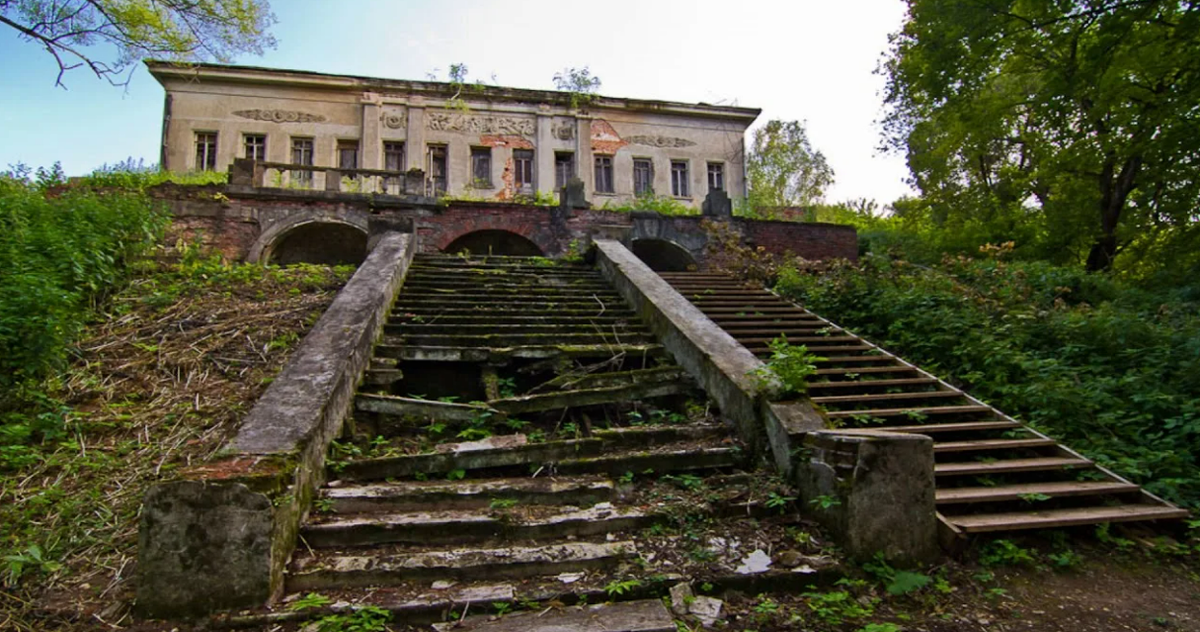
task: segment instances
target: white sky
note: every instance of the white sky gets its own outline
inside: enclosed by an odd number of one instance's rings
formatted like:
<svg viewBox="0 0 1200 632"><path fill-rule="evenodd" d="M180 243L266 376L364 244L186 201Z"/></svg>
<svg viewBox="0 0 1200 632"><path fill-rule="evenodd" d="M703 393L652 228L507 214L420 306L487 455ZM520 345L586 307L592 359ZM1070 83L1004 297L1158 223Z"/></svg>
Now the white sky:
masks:
<svg viewBox="0 0 1200 632"><path fill-rule="evenodd" d="M903 158L878 152L883 78L873 73L887 46L887 35L900 27L906 5L900 0L785 1L611 0L606 3L532 0L484 1L348 0L343 2L275 0L277 50L236 61L243 64L417 80L436 69L442 79L451 63L466 63L472 78L525 88L552 88L552 75L566 67L587 67L603 80L602 93L610 96L730 104L762 108L760 123L772 118L806 120L812 144L824 153L837 174L830 201L864 197L886 204L909 191ZM53 87L54 69L49 57L0 26L0 167L19 161L41 166L60 159L71 176L131 156L157 161L163 90L140 68L126 94L78 71L67 76L69 92Z"/></svg>

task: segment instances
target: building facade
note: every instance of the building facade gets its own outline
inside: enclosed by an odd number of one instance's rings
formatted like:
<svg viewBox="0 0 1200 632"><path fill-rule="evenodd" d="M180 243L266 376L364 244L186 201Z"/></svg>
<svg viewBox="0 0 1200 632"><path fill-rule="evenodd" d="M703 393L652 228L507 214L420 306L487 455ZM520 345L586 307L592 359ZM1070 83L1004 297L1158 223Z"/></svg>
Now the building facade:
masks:
<svg viewBox="0 0 1200 632"><path fill-rule="evenodd" d="M555 192L572 176L583 180L587 197L596 206L625 203L640 195L666 196L696 207L712 189L725 190L732 199L745 196L745 132L760 113L759 109L604 97L573 99L570 93L485 86L395 80L214 64L184 65L148 61L149 70L165 89L161 164L172 171L226 170L235 158L321 167L397 171L422 170L429 190L454 196L502 200ZM281 171L279 186L318 186L311 171Z"/></svg>

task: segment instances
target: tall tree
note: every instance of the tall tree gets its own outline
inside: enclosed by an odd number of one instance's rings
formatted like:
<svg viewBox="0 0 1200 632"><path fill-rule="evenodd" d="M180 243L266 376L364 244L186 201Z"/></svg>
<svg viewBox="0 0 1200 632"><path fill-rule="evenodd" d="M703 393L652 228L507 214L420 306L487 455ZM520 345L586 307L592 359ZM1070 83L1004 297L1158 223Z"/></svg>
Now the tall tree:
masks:
<svg viewBox="0 0 1200 632"><path fill-rule="evenodd" d="M812 148L803 122L772 120L754 131L752 144L747 157L747 176L749 180L749 203L752 209L766 209L789 206L810 206L821 202L826 188L834 182L834 173L821 152Z"/></svg>
<svg viewBox="0 0 1200 632"><path fill-rule="evenodd" d="M924 195L949 213L1043 222L1043 233L1066 248L1077 247L1090 270L1109 269L1120 250L1142 232L1195 222L1200 201L1200 17L1200 3L1175 0L908 0L909 19L896 35L882 69L887 76L885 143L906 153L913 179Z"/></svg>
<svg viewBox="0 0 1200 632"><path fill-rule="evenodd" d="M0 0L0 23L14 29L20 38L41 46L56 60L59 70L55 84L62 87L66 71L82 67L115 85L127 85L135 63L145 57L181 61L230 61L236 54L249 52L257 54L276 43L266 30L275 22L267 0ZM96 44L114 46L115 51L98 50Z"/></svg>

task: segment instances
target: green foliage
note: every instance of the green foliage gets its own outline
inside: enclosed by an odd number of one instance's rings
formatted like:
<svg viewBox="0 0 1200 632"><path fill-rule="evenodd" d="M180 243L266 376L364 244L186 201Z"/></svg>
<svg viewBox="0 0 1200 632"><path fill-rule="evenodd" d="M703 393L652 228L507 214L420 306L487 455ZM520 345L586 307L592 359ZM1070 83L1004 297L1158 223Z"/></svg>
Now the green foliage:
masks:
<svg viewBox="0 0 1200 632"><path fill-rule="evenodd" d="M765 502L766 507L778 510L781 514L786 512L787 507L797 499L793 496L784 496L776 492L770 492Z"/></svg>
<svg viewBox="0 0 1200 632"><path fill-rule="evenodd" d="M267 0L180 2L161 2L150 0L123 0L119 2L95 2L88 0L5 0L0 6L4 24L13 27L22 39L46 50L57 63L59 71L56 84L61 86L64 72L81 66L114 85L127 85L137 61L147 58L184 62L214 60L227 63L245 53L262 54L264 48L273 48L276 41L266 32L275 22Z"/></svg>
<svg viewBox="0 0 1200 632"><path fill-rule="evenodd" d="M652 212L668 216L696 216L700 214L700 210L683 202L671 196L663 195L657 195L651 191L639 195L632 200L620 203L611 203L607 201L601 206L600 210L620 212Z"/></svg>
<svg viewBox="0 0 1200 632"><path fill-rule="evenodd" d="M49 574L61 570L61 564L45 557L42 550L37 544L27 546L23 552L3 556L3 584L6 588L15 586L23 576L30 572L36 572Z"/></svg>
<svg viewBox="0 0 1200 632"><path fill-rule="evenodd" d="M909 594L925 587L932 582L932 578L928 575L906 571L897 571L893 577L890 583L886 586L886 590L889 595L897 596Z"/></svg>
<svg viewBox="0 0 1200 632"><path fill-rule="evenodd" d="M569 103L571 108L586 107L598 97L597 93L602 84L600 78L592 75L590 69L586 66L582 68L569 67L554 75L553 80L556 90L569 92Z"/></svg>
<svg viewBox="0 0 1200 632"><path fill-rule="evenodd" d="M614 580L608 583L604 588L606 594L610 597L623 595L641 586L641 581L637 579L629 579L625 580Z"/></svg>
<svg viewBox="0 0 1200 632"><path fill-rule="evenodd" d="M39 396L31 391L39 381L66 364L68 349L95 307L128 277L128 264L156 242L167 222L165 213L140 192L127 190L94 191L81 187L50 190L61 184L61 170L56 166L51 170L39 169L35 181L23 166L0 175L0 414ZM36 440L60 425L60 421L49 417L30 420L18 428L11 419L2 420L0 444Z"/></svg>
<svg viewBox="0 0 1200 632"><path fill-rule="evenodd" d="M322 608L331 604L333 600L321 594L311 592L286 605L288 611L300 611L312 609Z"/></svg>
<svg viewBox="0 0 1200 632"><path fill-rule="evenodd" d="M985 566L1013 566L1032 565L1035 561L1034 552L1028 549L1023 548L1008 539L997 539L986 544L979 553L979 562Z"/></svg>
<svg viewBox="0 0 1200 632"><path fill-rule="evenodd" d="M383 632L387 629L387 625L393 618L391 611L382 608L371 606L357 607L352 613L332 615L321 618L316 623L318 632Z"/></svg>
<svg viewBox="0 0 1200 632"><path fill-rule="evenodd" d="M772 354L763 367L755 370L751 374L758 379L760 388L769 388L777 379L784 389L779 395L783 397L790 395L803 395L807 389L807 380L817 369L814 363L823 359L810 353L805 345L792 345L787 342L786 335L782 334L768 344Z"/></svg>
<svg viewBox="0 0 1200 632"><path fill-rule="evenodd" d="M831 625L839 625L848 619L857 619L872 615L875 607L869 602L865 604L858 601L847 591L834 591L825 593L810 592L801 594L806 600L806 604L817 618L824 623Z"/></svg>
<svg viewBox="0 0 1200 632"><path fill-rule="evenodd" d="M1200 83L1195 80L1196 50L1200 49L1200 6L1165 0L1133 2L1106 0L1084 3L1023 2L963 3L952 0L912 0L908 17L882 67L887 79L886 143L907 155L914 181L925 197L926 212L946 230L1007 232L1010 236L995 241L1035 241L1060 263L1086 263L1091 270L1107 269L1121 250L1136 258L1141 247L1159 248L1170 241L1182 255L1197 244L1195 208L1200 189L1192 164L1199 142L1190 121L1200 97ZM1194 272L1200 259L1193 248L1186 264Z"/></svg>
<svg viewBox="0 0 1200 632"><path fill-rule="evenodd" d="M858 266L835 266L820 276L780 273L776 290L899 354L1055 437L1103 465L1171 500L1192 507L1200 506L1200 304L1193 290L1174 288L1146 289L1116 278L1041 262L1007 262L1000 259L948 258L932 268L880 256L867 255Z"/></svg>
<svg viewBox="0 0 1200 632"><path fill-rule="evenodd" d="M808 206L819 203L823 198L825 189L833 184L834 172L821 152L812 148L803 122L772 120L754 131L752 143L747 155L746 169L750 187L748 202L750 209L760 212L780 207L797 206Z"/></svg>
<svg viewBox="0 0 1200 632"><path fill-rule="evenodd" d="M821 511L826 511L839 506L843 503L837 498L830 495L820 495L810 500L809 504Z"/></svg>

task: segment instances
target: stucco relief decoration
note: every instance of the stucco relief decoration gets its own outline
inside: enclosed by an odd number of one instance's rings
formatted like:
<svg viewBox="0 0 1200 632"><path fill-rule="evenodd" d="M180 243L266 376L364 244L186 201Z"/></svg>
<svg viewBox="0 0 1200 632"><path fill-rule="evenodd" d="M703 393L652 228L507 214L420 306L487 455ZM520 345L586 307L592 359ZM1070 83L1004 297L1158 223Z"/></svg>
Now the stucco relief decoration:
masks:
<svg viewBox="0 0 1200 632"><path fill-rule="evenodd" d="M426 114L427 127L429 130L479 134L504 134L524 136L533 136L535 132L535 121L530 119L511 117L469 115L439 112Z"/></svg>
<svg viewBox="0 0 1200 632"><path fill-rule="evenodd" d="M383 122L386 127L392 129L401 129L406 127L406 116L402 113L390 113L384 115Z"/></svg>
<svg viewBox="0 0 1200 632"><path fill-rule="evenodd" d="M291 110L269 109L252 109L248 110L233 111L233 114L240 117L255 120L279 123L313 123L326 121L326 116Z"/></svg>
<svg viewBox="0 0 1200 632"><path fill-rule="evenodd" d="M622 139L613 127L607 121L601 119L592 121L590 129L592 151L603 154L615 154L620 148L629 144L627 140Z"/></svg>
<svg viewBox="0 0 1200 632"><path fill-rule="evenodd" d="M656 135L634 135L625 138L630 143L640 145L663 148L675 148L690 147L696 145L695 142L681 138Z"/></svg>
<svg viewBox="0 0 1200 632"><path fill-rule="evenodd" d="M576 122L572 119L566 120L555 120L552 124L551 129L551 133L554 138L565 141L574 140L576 135Z"/></svg>

